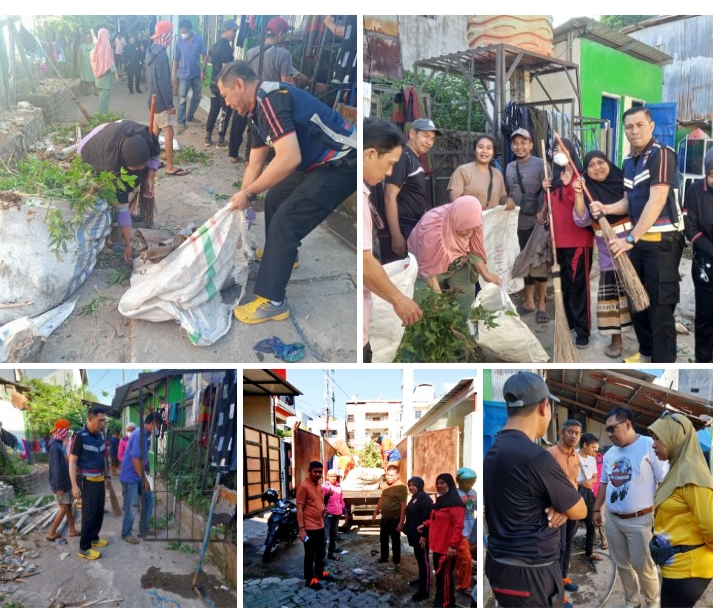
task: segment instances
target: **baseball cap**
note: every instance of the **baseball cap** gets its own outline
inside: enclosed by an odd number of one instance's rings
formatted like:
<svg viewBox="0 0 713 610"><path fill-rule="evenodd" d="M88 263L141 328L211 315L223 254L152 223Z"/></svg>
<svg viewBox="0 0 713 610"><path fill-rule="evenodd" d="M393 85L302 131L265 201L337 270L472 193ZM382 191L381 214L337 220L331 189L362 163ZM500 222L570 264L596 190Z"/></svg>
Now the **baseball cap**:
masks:
<svg viewBox="0 0 713 610"><path fill-rule="evenodd" d="M503 389L503 393L507 407L523 407L536 404L547 398L556 402L561 402L556 397L551 394L544 379L540 376L532 372L526 371L522 371L513 375L506 380Z"/></svg>
<svg viewBox="0 0 713 610"><path fill-rule="evenodd" d="M58 419L57 421L56 419L52 432L54 432L60 429L70 429L70 423L68 420L64 419Z"/></svg>
<svg viewBox="0 0 713 610"><path fill-rule="evenodd" d="M476 473L472 469L465 467L456 470L456 477L465 480L476 479L477 477Z"/></svg>
<svg viewBox="0 0 713 610"><path fill-rule="evenodd" d="M279 17L275 17L268 22L267 27L267 34L274 34L287 31L293 29L283 18Z"/></svg>
<svg viewBox="0 0 713 610"><path fill-rule="evenodd" d="M431 119L421 118L414 121L411 125L411 129L418 131L433 131L439 136L443 135L441 131L437 129L434 123Z"/></svg>
<svg viewBox="0 0 713 610"><path fill-rule="evenodd" d="M173 28L172 23L168 21L163 20L156 23L155 30L155 34L149 38L153 39L152 40L157 38L167 33L173 32Z"/></svg>
<svg viewBox="0 0 713 610"><path fill-rule="evenodd" d="M531 135L529 131L523 128L518 128L512 133L511 138L511 142L516 136L520 136L532 141L532 139Z"/></svg>
<svg viewBox="0 0 713 610"><path fill-rule="evenodd" d="M235 20L231 19L227 19L229 20L224 21L221 27L222 31L234 30L238 31L238 26Z"/></svg>

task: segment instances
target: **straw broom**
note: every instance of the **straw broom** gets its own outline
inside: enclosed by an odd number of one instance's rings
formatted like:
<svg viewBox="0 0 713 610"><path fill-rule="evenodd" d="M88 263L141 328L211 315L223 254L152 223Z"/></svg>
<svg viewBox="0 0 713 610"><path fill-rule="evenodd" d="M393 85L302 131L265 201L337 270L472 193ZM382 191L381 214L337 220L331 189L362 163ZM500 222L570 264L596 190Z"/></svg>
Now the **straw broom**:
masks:
<svg viewBox="0 0 713 610"><path fill-rule="evenodd" d="M579 355L574 345L567 318L563 300L560 269L557 258L551 199L551 190L547 187L546 192L549 223L549 229L552 245L553 263L551 268L554 287L555 317L554 342L554 363L581 363ZM544 140L541 140L541 144L545 178L549 179Z"/></svg>
<svg viewBox="0 0 713 610"><path fill-rule="evenodd" d="M139 203L139 213L147 228L152 228L155 209L155 193L152 192L151 197L147 197L144 193L147 187L149 178L147 173L143 180L140 188ZM153 133L155 112L156 94L153 94L151 100L149 130L150 137L153 137Z"/></svg>
<svg viewBox="0 0 713 610"><path fill-rule="evenodd" d="M616 257L609 251L614 262L617 275L622 281L634 312L640 312L646 310L650 305L649 297L629 258L625 253ZM610 241L617 239L617 235L604 215L595 220L599 225L608 248ZM576 178L580 179L580 175L570 156L569 152L562 143L559 135L554 131L555 138L566 155ZM594 199L583 182L583 189L591 203Z"/></svg>

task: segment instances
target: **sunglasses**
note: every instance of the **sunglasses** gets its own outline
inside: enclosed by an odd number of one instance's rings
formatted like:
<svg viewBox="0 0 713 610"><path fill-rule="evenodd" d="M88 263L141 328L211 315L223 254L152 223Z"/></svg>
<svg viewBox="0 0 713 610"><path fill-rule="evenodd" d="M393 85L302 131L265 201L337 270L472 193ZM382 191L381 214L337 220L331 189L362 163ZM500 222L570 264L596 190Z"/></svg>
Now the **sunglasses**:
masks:
<svg viewBox="0 0 713 610"><path fill-rule="evenodd" d="M622 420L624 421L618 422L614 425L605 427L605 430L607 434L613 434L615 430L618 426L626 421L627 420Z"/></svg>
<svg viewBox="0 0 713 610"><path fill-rule="evenodd" d="M686 430L686 429L683 423L676 418L675 414L667 410L665 410L662 414L661 418L663 419L667 417L669 417L674 420L677 424L681 426L683 430L685 436Z"/></svg>

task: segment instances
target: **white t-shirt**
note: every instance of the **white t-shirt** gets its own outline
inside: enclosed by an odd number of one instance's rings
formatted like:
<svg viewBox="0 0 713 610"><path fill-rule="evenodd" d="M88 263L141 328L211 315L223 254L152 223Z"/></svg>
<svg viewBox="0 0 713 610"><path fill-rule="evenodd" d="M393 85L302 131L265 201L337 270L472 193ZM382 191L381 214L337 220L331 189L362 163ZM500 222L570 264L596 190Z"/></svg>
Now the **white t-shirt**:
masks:
<svg viewBox="0 0 713 610"><path fill-rule="evenodd" d="M621 514L630 514L652 506L654 494L657 484L661 482L668 471L669 466L667 461L663 462L658 459L652 450L653 440L649 437L640 436L636 441L624 448L614 446L608 450L604 456L602 473L600 484L607 484L606 493L606 507L609 512Z"/></svg>
<svg viewBox="0 0 713 610"><path fill-rule="evenodd" d="M581 453L577 452L581 466L577 478L578 485L583 483L586 480L588 480L595 476L597 472L596 463L596 458L590 456L584 457Z"/></svg>

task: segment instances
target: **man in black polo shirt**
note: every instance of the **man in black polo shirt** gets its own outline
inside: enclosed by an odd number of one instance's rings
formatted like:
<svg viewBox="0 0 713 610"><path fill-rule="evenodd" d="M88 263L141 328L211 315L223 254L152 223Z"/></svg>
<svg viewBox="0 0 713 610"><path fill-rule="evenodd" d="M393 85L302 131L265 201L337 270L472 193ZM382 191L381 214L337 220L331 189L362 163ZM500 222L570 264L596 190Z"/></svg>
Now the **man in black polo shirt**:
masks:
<svg viewBox="0 0 713 610"><path fill-rule="evenodd" d="M560 527L569 519L583 519L587 512L584 501L553 457L534 441L545 434L552 416L552 401L559 402L550 392L543 378L531 372L520 372L508 378L503 388L509 418L486 455L484 463L484 493L486 498L485 515L489 531L485 572L500 607L562 607L564 601L560 554Z"/></svg>
<svg viewBox="0 0 713 610"><path fill-rule="evenodd" d="M639 353L624 360L628 363L654 362L659 363L672 363L676 361L676 334L674 312L680 297L680 281L679 266L684 246L683 230L684 225L678 199L677 155L673 150L658 143L653 136L655 125L648 110L644 106L626 110L623 116L625 135L634 150L623 163L624 185L623 200L605 206L598 202L589 207L592 213L628 214L634 227L626 238L612 240L609 245L613 256L618 257L630 251L630 259L649 296L651 306L645 311L632 313L632 318L639 345Z"/></svg>
<svg viewBox="0 0 713 610"><path fill-rule="evenodd" d="M418 157L427 153L434 145L436 136L442 135L431 119L418 119L412 123L407 144L398 163L394 166L391 176L387 177L384 198L384 215L387 226L378 233L380 245L380 262L384 264L405 257L407 250L406 241L415 226L428 209L428 198L425 173Z"/></svg>
<svg viewBox="0 0 713 610"><path fill-rule="evenodd" d="M217 147L225 147L225 136L232 113L232 109L226 105L217 85L217 79L223 67L234 60L234 50L232 45L238 28L237 24L233 19L228 19L222 25L222 34L210 50L210 58L212 69L210 87L211 96L209 113L206 127L205 146L209 148L212 144L212 132L216 121L220 115Z"/></svg>

